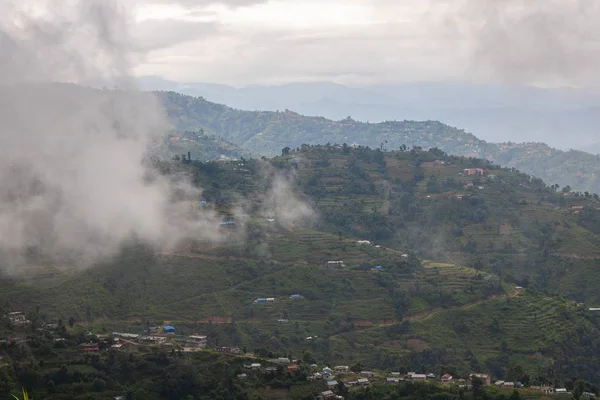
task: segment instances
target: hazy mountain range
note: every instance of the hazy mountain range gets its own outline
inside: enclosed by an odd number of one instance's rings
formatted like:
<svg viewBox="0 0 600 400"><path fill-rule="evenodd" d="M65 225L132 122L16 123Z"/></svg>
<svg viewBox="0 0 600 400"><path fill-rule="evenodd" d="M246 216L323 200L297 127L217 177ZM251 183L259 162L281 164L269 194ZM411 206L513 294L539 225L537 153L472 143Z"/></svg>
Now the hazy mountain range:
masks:
<svg viewBox="0 0 600 400"><path fill-rule="evenodd" d="M581 89L544 89L524 86L480 85L461 83L419 83L373 86L366 88L354 88L332 83L298 83L275 86L251 86L240 88L224 85L204 83L179 83L156 77L141 77L141 87L148 90L171 90L190 95L203 97L210 101L229 105L234 108L248 110L292 110L305 115L322 116L331 119L338 120L351 116L354 120L376 122L391 120L437 120L466 130L487 141L498 142L544 142L551 146L565 150L578 149L596 154L600 153L600 136L596 128L600 125L600 95L594 91Z"/></svg>

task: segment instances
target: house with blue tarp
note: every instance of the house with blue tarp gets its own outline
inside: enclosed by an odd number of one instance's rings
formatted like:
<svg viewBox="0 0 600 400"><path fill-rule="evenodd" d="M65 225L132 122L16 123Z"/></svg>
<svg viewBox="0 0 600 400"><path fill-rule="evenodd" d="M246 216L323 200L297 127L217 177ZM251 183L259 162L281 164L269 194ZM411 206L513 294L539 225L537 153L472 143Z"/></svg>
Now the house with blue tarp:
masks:
<svg viewBox="0 0 600 400"><path fill-rule="evenodd" d="M164 331L169 334L174 334L176 330L174 326L170 325L166 325L165 327L164 325Z"/></svg>

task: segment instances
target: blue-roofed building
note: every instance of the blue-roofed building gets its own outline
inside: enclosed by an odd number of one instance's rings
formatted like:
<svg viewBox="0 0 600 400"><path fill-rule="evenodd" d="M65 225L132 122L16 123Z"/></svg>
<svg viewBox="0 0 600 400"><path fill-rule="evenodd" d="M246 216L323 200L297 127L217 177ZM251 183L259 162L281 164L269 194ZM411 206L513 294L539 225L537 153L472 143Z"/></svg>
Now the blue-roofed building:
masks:
<svg viewBox="0 0 600 400"><path fill-rule="evenodd" d="M202 206L206 206L207 204L207 202L205 201L201 201L200 204Z"/></svg>
<svg viewBox="0 0 600 400"><path fill-rule="evenodd" d="M292 294L289 298L292 300L301 300L303 297L301 295L297 294Z"/></svg>
<svg viewBox="0 0 600 400"><path fill-rule="evenodd" d="M379 265L374 268L378 270L384 269L383 268L383 267Z"/></svg>
<svg viewBox="0 0 600 400"><path fill-rule="evenodd" d="M257 299L253 301L256 303L266 303L267 301L267 299L265 298L257 298Z"/></svg>
<svg viewBox="0 0 600 400"><path fill-rule="evenodd" d="M174 326L170 325L166 325L165 327L164 325L164 330L166 333L170 333L174 334L176 329L175 328Z"/></svg>

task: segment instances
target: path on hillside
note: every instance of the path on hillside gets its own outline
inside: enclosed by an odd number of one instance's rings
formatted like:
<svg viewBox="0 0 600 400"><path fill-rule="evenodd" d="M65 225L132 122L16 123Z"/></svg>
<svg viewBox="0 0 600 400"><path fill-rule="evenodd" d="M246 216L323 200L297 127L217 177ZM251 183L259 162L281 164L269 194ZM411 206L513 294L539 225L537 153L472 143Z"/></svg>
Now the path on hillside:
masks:
<svg viewBox="0 0 600 400"><path fill-rule="evenodd" d="M400 320L396 319L392 319L389 323L381 324L373 324L369 327L366 327L366 329L373 327L389 326L403 322L410 322L408 323L425 321L429 319L443 311L465 310L485 303L489 301L504 299L519 296L520 292L516 289L513 289L513 291L509 293L498 294L479 300L454 307L446 308L435 308L422 313L406 316ZM338 334L329 336L330 339L338 336L342 334Z"/></svg>
<svg viewBox="0 0 600 400"><path fill-rule="evenodd" d="M577 259L584 260L596 260L600 258L600 256L581 256L573 253L569 254L563 253L553 253L552 256Z"/></svg>
<svg viewBox="0 0 600 400"><path fill-rule="evenodd" d="M490 297L473 302L467 303L460 306L448 308L435 308L426 312L406 317L402 319L402 321L411 322L424 321L429 319L436 315L442 311L446 311L461 310L467 309L483 304L489 301L498 300L505 298L514 297L519 296L519 291L515 289L511 293L507 294L499 294L490 296Z"/></svg>

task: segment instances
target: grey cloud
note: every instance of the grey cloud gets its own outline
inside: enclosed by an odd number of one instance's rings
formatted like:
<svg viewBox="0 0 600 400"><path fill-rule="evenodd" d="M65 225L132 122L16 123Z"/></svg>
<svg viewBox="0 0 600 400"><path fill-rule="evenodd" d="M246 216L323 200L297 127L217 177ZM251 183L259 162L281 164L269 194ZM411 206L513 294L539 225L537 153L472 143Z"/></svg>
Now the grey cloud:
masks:
<svg viewBox="0 0 600 400"><path fill-rule="evenodd" d="M330 26L318 28L276 30L271 26L221 27L209 39L177 45L164 52L152 54L145 66L147 73L159 73L177 80L205 80L235 84L268 83L277 77L280 81L343 78L351 75L357 77L354 83L396 81L463 79L525 83L590 85L596 83L596 71L600 65L600 3L593 0L429 0L418 4L404 0L357 0L354 4L366 5L374 16L374 23L354 26ZM203 2L184 2L191 12L202 9Z"/></svg>
<svg viewBox="0 0 600 400"><path fill-rule="evenodd" d="M457 52L442 41L428 40L423 33L401 32L394 31L394 25L380 25L377 29L349 28L326 32L296 32L270 30L265 32L234 32L223 30L216 40L208 39L173 47L153 54L148 59L149 67L173 79L190 80L203 80L237 84L266 83L306 80L334 80L347 79L356 83L424 79L430 74L440 74L440 65L444 65L443 74L457 73L447 61L448 57L457 57ZM178 54L186 57L178 60Z"/></svg>
<svg viewBox="0 0 600 400"><path fill-rule="evenodd" d="M464 0L451 2L443 19L442 29L461 37L471 55L472 65L483 75L490 74L506 81L517 82L561 82L575 84L590 84L596 80L595 76L600 65L600 3L593 0L506 0L502 1L490 0Z"/></svg>
<svg viewBox="0 0 600 400"><path fill-rule="evenodd" d="M128 0L136 4L155 5L178 5L191 8L198 7L203 7L209 5L225 5L231 7L237 7L248 6L263 3L268 0Z"/></svg>
<svg viewBox="0 0 600 400"><path fill-rule="evenodd" d="M186 236L215 241L223 239L216 231L218 216L208 211L191 208L200 198L201 190L194 188L183 178L173 182L156 173L147 163L147 150L168 128L164 112L154 96L134 91L135 83L130 77L130 43L127 32L127 17L115 4L106 0L48 1L50 13L40 20L22 12L16 0L0 16L0 135L3 150L0 162L0 268L13 269L21 263L25 254L36 252L61 260L85 266L117 251L122 243L134 237L158 246L174 243ZM82 81L96 78L108 79L121 89L114 91L100 91L54 82L62 80Z"/></svg>
<svg viewBox="0 0 600 400"><path fill-rule="evenodd" d="M134 30L133 34L135 41L136 50L146 52L169 47L183 43L190 42L209 37L214 37L220 31L220 24L216 22L198 22L171 20L146 20L137 24Z"/></svg>

